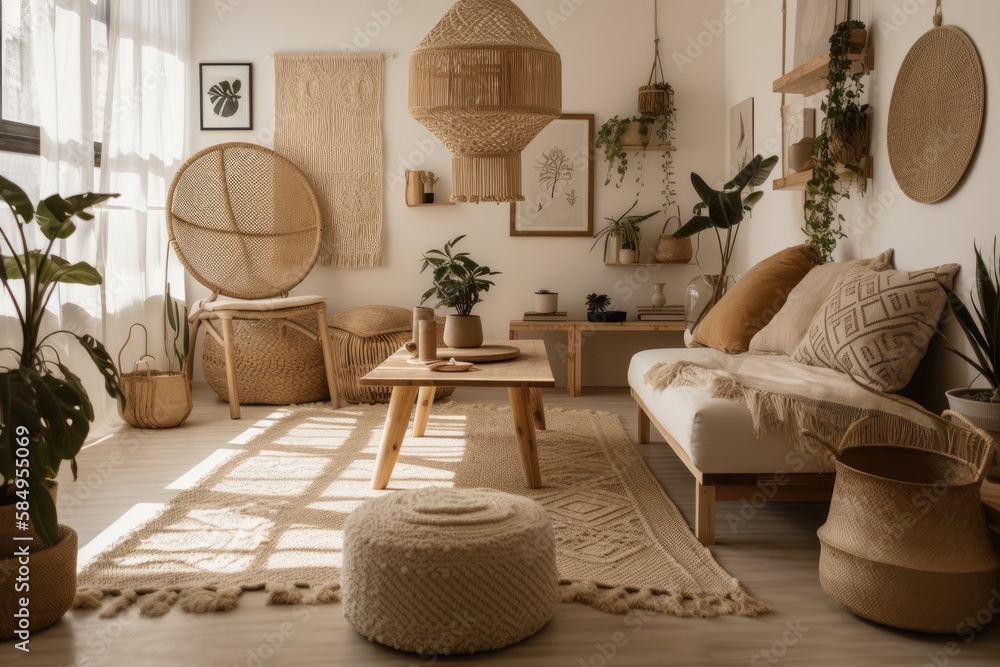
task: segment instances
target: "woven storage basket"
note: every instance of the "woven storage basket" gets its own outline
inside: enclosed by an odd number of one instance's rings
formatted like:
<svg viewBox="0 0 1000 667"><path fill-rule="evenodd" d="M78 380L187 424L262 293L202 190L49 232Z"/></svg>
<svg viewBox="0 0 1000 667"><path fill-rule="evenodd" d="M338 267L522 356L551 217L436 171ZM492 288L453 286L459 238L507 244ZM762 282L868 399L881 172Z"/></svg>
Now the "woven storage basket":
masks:
<svg viewBox="0 0 1000 667"><path fill-rule="evenodd" d="M40 547L37 542L31 547L30 563L30 620L29 630L32 636L60 620L71 607L76 593L76 570L78 546L78 538L76 532L68 526L59 525L56 543L47 547ZM21 596L14 593L19 567L18 559L14 557L0 560L0 642L16 638L20 641L21 637L15 634L20 628L14 615L19 610L16 606ZM4 650L13 650L13 646L4 646ZM29 597L26 591L23 596Z"/></svg>
<svg viewBox="0 0 1000 667"><path fill-rule="evenodd" d="M837 454L835 487L827 522L817 531L822 545L818 574L824 591L851 612L878 623L921 632L954 633L965 619L986 607L1000 571L1000 561L991 543L979 491L994 443L982 430L947 427L939 447L931 448L899 444L879 444L887 439L873 419L856 424L846 435ZM953 419L961 420L956 413L945 413Z"/></svg>
<svg viewBox="0 0 1000 667"><path fill-rule="evenodd" d="M287 405L327 401L330 397L326 377L321 343L275 321L234 320L233 324L237 385L241 404ZM206 380L218 396L225 401L229 400L224 350L213 336L206 335L203 349L203 363ZM291 321L315 331L316 317L307 315ZM221 323L213 321L205 323L221 333Z"/></svg>
<svg viewBox="0 0 1000 667"><path fill-rule="evenodd" d="M353 403L388 403L391 395L391 387L371 386L360 386L357 380L379 365L406 343L412 340L412 312L401 307L374 305L356 308L336 315L330 319L330 335L334 356L338 387L342 398ZM439 387L434 394L437 400L454 394L454 387ZM437 318L438 347L443 347L443 318Z"/></svg>
<svg viewBox="0 0 1000 667"><path fill-rule="evenodd" d="M656 253L656 262L663 264L689 264L693 256L693 247L691 238L676 238L666 233L670 221L676 219L680 229L681 223L680 213L678 208L678 215L669 217L665 222L659 238Z"/></svg>
<svg viewBox="0 0 1000 667"><path fill-rule="evenodd" d="M135 363L133 372L121 373L120 383L125 399L124 410L120 402L118 407L120 416L130 425L137 428L156 429L172 428L182 425L190 414L192 407L191 385L183 372L166 372L153 370L149 363L156 360L148 353L148 332L142 324L136 323L130 327L128 336L118 355L118 368L122 368L121 356L129 342L134 328L138 326L143 330L146 339L145 352Z"/></svg>

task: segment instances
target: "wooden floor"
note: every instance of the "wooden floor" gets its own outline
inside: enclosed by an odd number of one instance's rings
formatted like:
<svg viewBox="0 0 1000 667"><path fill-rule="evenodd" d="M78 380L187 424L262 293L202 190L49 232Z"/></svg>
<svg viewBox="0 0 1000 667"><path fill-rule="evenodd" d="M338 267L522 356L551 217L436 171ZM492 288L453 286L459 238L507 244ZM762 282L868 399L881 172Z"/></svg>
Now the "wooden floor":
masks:
<svg viewBox="0 0 1000 667"><path fill-rule="evenodd" d="M235 612L195 616L176 609L160 619L141 618L135 608L115 621L99 621L94 612L70 612L59 624L31 638L31 655L20 654L12 644L0 644L0 665L230 666L385 665L412 667L477 664L615 667L633 665L793 665L828 666L907 665L1000 665L1000 624L994 623L966 641L897 631L859 620L828 599L818 585L816 529L824 522L826 507L821 504L769 504L759 509L724 502L718 516L718 545L712 549L720 563L756 596L778 611L762 618L685 619L646 613L615 617L578 604L561 604L553 621L536 636L516 646L490 654L440 659L403 654L370 643L356 634L342 617L340 606L265 608L262 593L245 594ZM79 531L81 547L93 540L128 512L141 512L144 503L166 503L177 491L166 488L218 448L238 446L238 437L272 411L265 407L244 407L242 421L230 421L227 406L203 387L196 390L195 411L185 428L165 431L127 431L86 449L80 456L80 481L61 480L62 520ZM640 446L644 458L687 518L693 517L693 480L665 445ZM563 390L544 390L547 406L608 411L618 414L634 441L636 426L635 406L624 390L589 390L583 398L570 399ZM504 391L459 389L453 399L465 403L507 401Z"/></svg>

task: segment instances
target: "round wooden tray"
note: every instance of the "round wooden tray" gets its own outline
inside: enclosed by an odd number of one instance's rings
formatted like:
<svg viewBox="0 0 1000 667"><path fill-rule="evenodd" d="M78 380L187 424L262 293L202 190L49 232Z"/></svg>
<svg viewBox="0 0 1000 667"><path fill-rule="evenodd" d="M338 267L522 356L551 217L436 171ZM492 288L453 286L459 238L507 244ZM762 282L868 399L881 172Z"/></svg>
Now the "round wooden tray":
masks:
<svg viewBox="0 0 1000 667"><path fill-rule="evenodd" d="M521 349L508 345L484 345L477 348L437 348L437 355L439 359L447 360L453 358L457 361L477 363L482 363L509 360L518 357Z"/></svg>

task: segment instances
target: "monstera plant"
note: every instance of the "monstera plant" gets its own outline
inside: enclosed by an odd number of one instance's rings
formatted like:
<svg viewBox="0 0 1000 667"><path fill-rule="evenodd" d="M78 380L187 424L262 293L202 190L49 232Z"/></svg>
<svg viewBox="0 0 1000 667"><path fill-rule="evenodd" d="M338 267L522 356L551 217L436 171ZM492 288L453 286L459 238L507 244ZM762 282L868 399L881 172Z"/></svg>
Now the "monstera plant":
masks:
<svg viewBox="0 0 1000 667"><path fill-rule="evenodd" d="M46 481L56 478L62 461L71 461L75 479L77 455L85 441L94 417L94 409L82 381L66 364L49 341L58 336L74 337L102 375L107 394L123 402L118 371L102 344L91 336L64 330L45 331L44 323L47 305L60 284L100 285L103 279L95 267L85 262L72 263L52 253L58 241L71 237L77 229L75 221L90 222L94 217L88 209L116 195L87 193L64 198L55 194L34 205L21 188L0 176L0 197L10 207L15 224L0 226L0 279L5 293L0 302L9 298L21 331L20 349L5 347L0 352L16 363L0 367L0 505L14 504L26 507L35 530L46 544L54 543L58 529L57 512ZM29 249L29 237L42 238L41 248Z"/></svg>

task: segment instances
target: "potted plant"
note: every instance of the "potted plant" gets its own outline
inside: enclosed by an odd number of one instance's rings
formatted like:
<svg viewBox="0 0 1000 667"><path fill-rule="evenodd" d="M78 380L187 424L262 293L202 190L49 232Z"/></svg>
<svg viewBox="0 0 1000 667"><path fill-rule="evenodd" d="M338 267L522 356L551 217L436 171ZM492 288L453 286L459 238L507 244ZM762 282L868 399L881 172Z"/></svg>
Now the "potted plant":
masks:
<svg viewBox="0 0 1000 667"><path fill-rule="evenodd" d="M812 176L807 185L804 208L805 220L804 231L813 245L820 250L822 262L830 261L839 239L846 236L842 230L843 216L836 211L840 200L850 197L850 183L841 179L842 168L857 178L859 193L863 195L867 187L866 166L869 144L870 106L860 102L864 89L863 77L868 73L863 70L853 71L855 65L848 56L851 52L864 46L866 36L865 23L853 20L839 23L830 41L830 62L827 80L828 95L821 108L825 115L821 132L815 141L815 155Z"/></svg>
<svg viewBox="0 0 1000 667"><path fill-rule="evenodd" d="M625 322L627 313L625 311L614 311L608 310L611 304L610 298L605 294L590 293L586 298L587 312L588 321L593 322Z"/></svg>
<svg viewBox="0 0 1000 667"><path fill-rule="evenodd" d="M645 154L645 149L655 135L658 145L672 145L676 118L676 109L673 103L673 89L668 83L658 82L648 87L660 93L664 105L657 112L622 118L615 116L605 122L597 132L595 147L602 150L608 166L605 185L609 185L617 173L616 187L620 188L629 166L627 147L643 147L639 168L641 172L641 162ZM664 199L664 211L674 205L675 190L672 151L664 151L661 163L662 181L661 195ZM641 173L636 180L641 185Z"/></svg>
<svg viewBox="0 0 1000 667"><path fill-rule="evenodd" d="M0 281L11 302L21 333L20 348L6 347L2 350L17 364L0 368L0 545L0 559L20 562L25 548L31 553L31 611L28 624L6 614L0 620L0 639L23 638L26 632L40 630L57 621L71 605L75 591L76 533L69 527L59 525L54 497L56 477L63 461L70 461L75 480L77 455L86 440L95 412L83 383L48 342L55 336L70 336L76 339L103 377L107 394L123 401L116 368L102 344L90 336L62 330L46 332L43 325L46 308L58 284L100 285L103 277L87 262L72 263L52 253L57 241L71 236L76 230L76 221L92 221L89 209L115 195L87 193L64 198L54 194L34 206L22 189L0 176L0 196L11 209L15 224L0 230ZM0 562L0 590L10 594L19 569L15 564ZM47 240L40 249L28 248L28 236L37 233Z"/></svg>
<svg viewBox="0 0 1000 667"><path fill-rule="evenodd" d="M639 251L641 239L640 223L656 215L658 211L643 215L629 215L638 203L637 200L624 214L617 218L605 218L610 224L595 234L595 241L591 248L591 252L603 238L604 242L604 256L607 257L609 239L615 238L618 242L616 261L620 264L635 264L639 262Z"/></svg>
<svg viewBox="0 0 1000 667"><path fill-rule="evenodd" d="M763 192L753 190L765 182L778 161L778 155L765 159L758 154L729 182L724 185L722 190L712 189L697 173L692 173L691 178L693 186L701 200L694 208L694 216L673 235L678 238L687 238L706 230L714 230L719 246L721 263L719 275L701 277L710 288L708 302L701 298L701 303L704 307L694 320L694 324L721 298L728 286L728 268L736 245L741 223L763 196ZM743 192L748 188L751 192L744 197Z"/></svg>
<svg viewBox="0 0 1000 667"><path fill-rule="evenodd" d="M534 302L535 304L535 312L542 314L550 314L558 312L558 293L546 289L542 289L535 292Z"/></svg>
<svg viewBox="0 0 1000 667"><path fill-rule="evenodd" d="M483 331L480 317L471 314L473 309L481 300L480 295L495 285L488 277L501 274L475 262L467 252L453 253L454 248L466 235L460 235L445 244L442 250L432 249L423 254L421 273L431 267L433 274L433 286L424 293L420 303L424 303L434 296L439 300L436 306L453 308L458 312L448 315L445 322L444 341L447 346L455 348L468 348L479 347L483 341Z"/></svg>
<svg viewBox="0 0 1000 667"><path fill-rule="evenodd" d="M950 407L965 416L976 425L992 434L994 438L1000 440L1000 295L1000 262L997 255L995 239L991 265L987 265L979 248L975 246L976 260L976 282L975 293L970 295L972 302L972 311L967 307L953 290L946 289L950 306L972 349L972 356L966 355L950 345L949 350L968 363L987 384L988 388L957 388L946 391ZM1000 461L995 457L991 478L1000 477Z"/></svg>

